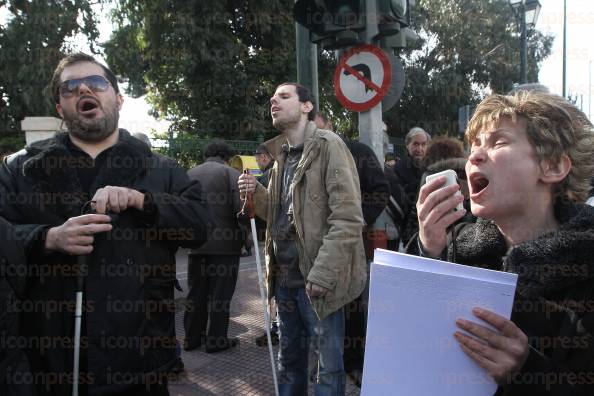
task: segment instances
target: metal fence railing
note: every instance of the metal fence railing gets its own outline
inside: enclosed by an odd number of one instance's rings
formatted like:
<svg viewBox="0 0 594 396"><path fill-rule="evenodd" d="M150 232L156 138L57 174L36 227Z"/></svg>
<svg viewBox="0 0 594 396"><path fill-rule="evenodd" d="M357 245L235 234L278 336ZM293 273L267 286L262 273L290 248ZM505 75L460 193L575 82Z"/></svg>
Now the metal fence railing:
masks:
<svg viewBox="0 0 594 396"><path fill-rule="evenodd" d="M202 156L203 148L212 140L208 139L198 139L192 136L180 138L174 139L170 144L168 140L164 139L152 139L153 147L162 153L172 157L179 161L183 165L187 167L192 166L202 161ZM249 140L225 140L233 150L236 155L253 155L260 142ZM403 138L390 137L389 139L394 147L394 154L402 159L406 156L406 149Z"/></svg>

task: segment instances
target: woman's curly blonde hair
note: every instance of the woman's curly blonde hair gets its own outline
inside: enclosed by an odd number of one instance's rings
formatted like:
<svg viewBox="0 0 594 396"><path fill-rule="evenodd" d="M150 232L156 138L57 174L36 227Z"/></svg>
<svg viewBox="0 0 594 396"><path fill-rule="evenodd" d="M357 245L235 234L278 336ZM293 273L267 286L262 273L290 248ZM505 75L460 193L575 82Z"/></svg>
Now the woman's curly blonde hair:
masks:
<svg viewBox="0 0 594 396"><path fill-rule="evenodd" d="M465 135L466 140L469 144L474 141L477 135L493 124L497 125L504 118L511 119L514 123L519 116L527 121L527 135L529 140L534 147L539 161L557 163L563 154L567 155L571 161L571 168L569 174L557 187L557 199L574 202L584 202L588 197L590 189L590 181L594 173L594 132L592 123L588 120L587 116L575 106L560 96L536 91L519 91L511 95L492 95L486 98L480 103L468 125Z"/></svg>

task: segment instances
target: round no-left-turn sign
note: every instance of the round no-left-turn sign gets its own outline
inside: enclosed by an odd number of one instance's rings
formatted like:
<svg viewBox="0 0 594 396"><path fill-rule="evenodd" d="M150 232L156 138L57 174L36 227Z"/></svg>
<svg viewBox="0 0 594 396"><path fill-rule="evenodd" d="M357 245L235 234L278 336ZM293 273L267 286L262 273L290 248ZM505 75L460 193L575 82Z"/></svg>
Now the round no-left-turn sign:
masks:
<svg viewBox="0 0 594 396"><path fill-rule="evenodd" d="M390 88L392 80L392 68L389 59L381 48L366 44L351 49L342 56L336 68L334 79L335 92L338 100L347 109L359 112L367 111L377 105L386 95Z"/></svg>

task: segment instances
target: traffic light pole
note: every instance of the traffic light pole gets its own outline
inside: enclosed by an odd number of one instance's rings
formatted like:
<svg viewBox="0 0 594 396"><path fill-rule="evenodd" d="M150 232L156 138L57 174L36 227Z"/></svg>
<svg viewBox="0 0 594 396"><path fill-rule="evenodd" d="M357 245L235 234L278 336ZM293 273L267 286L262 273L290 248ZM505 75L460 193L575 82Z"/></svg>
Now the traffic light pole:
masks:
<svg viewBox="0 0 594 396"><path fill-rule="evenodd" d="M307 28L295 22L296 34L297 75L297 82L310 90L314 98L315 102L316 110L319 110L318 76L317 51L317 45L310 42L310 34Z"/></svg>
<svg viewBox="0 0 594 396"><path fill-rule="evenodd" d="M526 7L522 3L520 11L520 25L521 35L520 40L521 44L520 49L520 66L521 72L520 79L520 83L523 84L527 83L527 35L526 12Z"/></svg>
<svg viewBox="0 0 594 396"><path fill-rule="evenodd" d="M384 163L383 138L382 102L381 102L368 111L359 113L358 121L359 141L369 146L374 151L381 165ZM376 0L366 0L366 10L365 14L366 22L366 30L361 34L367 44L372 44L373 39L378 33L377 17L378 13Z"/></svg>

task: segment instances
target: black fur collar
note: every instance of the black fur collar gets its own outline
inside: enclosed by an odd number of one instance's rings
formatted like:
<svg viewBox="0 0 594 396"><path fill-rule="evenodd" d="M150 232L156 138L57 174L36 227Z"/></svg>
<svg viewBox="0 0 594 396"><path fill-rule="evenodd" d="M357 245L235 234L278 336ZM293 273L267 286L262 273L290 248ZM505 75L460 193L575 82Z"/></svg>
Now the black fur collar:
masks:
<svg viewBox="0 0 594 396"><path fill-rule="evenodd" d="M69 133L60 133L50 139L34 143L26 148L28 158L23 164L23 174L32 181L32 190L37 193L61 196L68 194L68 199L54 199L55 203L53 210L68 217L80 214L80 208L86 199L90 199L88 192L83 192L76 171L73 167L74 158L69 150ZM148 146L132 136L124 129L120 129L118 143L110 150L109 159L99 173L92 189L92 194L96 189L106 185L123 186L131 186L136 179L147 172L152 154Z"/></svg>
<svg viewBox="0 0 594 396"><path fill-rule="evenodd" d="M526 297L533 297L562 290L579 283L594 279L594 208L586 205L578 204L556 205L556 216L562 226L554 232L546 234L535 240L518 245L507 251L505 241L492 221L480 219L473 225L462 230L457 241L457 259L465 264L486 266L495 269L502 270L504 265L506 271L519 274L518 292Z"/></svg>

